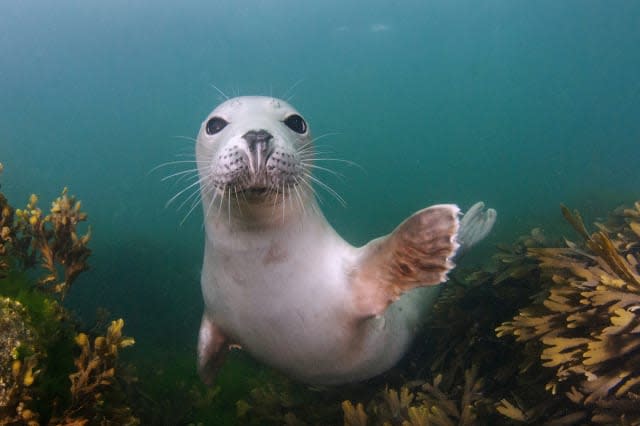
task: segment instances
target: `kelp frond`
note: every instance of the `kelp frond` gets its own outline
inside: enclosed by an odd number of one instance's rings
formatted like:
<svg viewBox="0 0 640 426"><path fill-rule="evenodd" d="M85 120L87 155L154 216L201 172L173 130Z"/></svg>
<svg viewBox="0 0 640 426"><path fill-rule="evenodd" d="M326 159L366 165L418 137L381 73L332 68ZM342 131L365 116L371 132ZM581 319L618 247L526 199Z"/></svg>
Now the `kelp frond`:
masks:
<svg viewBox="0 0 640 426"><path fill-rule="evenodd" d="M556 374L545 386L551 394L561 394L585 409L593 423L623 422L640 425L640 406L631 404L637 401L637 394L640 390L640 276L638 257L640 218L640 203L636 203L634 209L626 209L612 216L606 225L599 224L596 232L589 234L580 215L562 206L562 214L583 239L584 245L568 242L564 248L530 248L527 254L539 263L543 278L547 284L547 297L540 303L524 308L511 320L505 322L495 330L500 337L511 335L518 341L526 343L537 341L542 343L539 359L543 366L554 369ZM503 414L518 417L512 406L503 403L499 409Z"/></svg>
<svg viewBox="0 0 640 426"><path fill-rule="evenodd" d="M400 424L404 426L417 426L434 425L453 426L457 425L464 426L476 425L478 420L477 413L478 407L486 402L482 394L483 382L478 376L477 366L465 371L465 381L464 386L459 395L453 395L452 392L441 389L442 377L438 376L430 382L415 381L401 387L399 391L387 388L368 404L366 410L360 402L355 406L349 401L343 401L344 421L345 425L365 425L369 424L382 425Z"/></svg>
<svg viewBox="0 0 640 426"><path fill-rule="evenodd" d="M66 187L60 196L52 202L49 213L45 215L38 205L39 198L33 193L24 209L13 209L2 194L0 194L0 275L11 267L9 259L17 259L19 270L25 270L39 266L46 272L37 281L39 289L61 297L62 299L79 274L89 268L87 261L92 251L87 246L90 239L90 230L84 234L78 234L78 225L87 220L87 214L81 211L81 202L69 195Z"/></svg>

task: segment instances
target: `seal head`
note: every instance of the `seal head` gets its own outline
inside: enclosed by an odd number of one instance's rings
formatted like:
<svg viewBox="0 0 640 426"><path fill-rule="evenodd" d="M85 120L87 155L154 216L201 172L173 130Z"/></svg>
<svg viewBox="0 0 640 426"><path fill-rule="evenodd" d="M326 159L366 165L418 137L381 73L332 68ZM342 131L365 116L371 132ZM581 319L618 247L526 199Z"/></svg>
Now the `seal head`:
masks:
<svg viewBox="0 0 640 426"><path fill-rule="evenodd" d="M311 136L306 122L296 110L284 101L266 97L242 97L227 101L214 110L203 123L197 140L196 153L200 174L203 179L201 183L203 201L210 203L217 198L235 198L244 202L263 202L275 198L285 199L291 191L297 191L301 184L309 188L306 178L308 161L312 156Z"/></svg>

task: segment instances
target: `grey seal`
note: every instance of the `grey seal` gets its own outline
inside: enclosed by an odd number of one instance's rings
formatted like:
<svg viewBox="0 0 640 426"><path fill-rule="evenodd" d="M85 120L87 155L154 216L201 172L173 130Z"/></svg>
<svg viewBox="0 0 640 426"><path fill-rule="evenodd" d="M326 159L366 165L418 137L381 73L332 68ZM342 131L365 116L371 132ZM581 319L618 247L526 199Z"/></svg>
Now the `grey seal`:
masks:
<svg viewBox="0 0 640 426"><path fill-rule="evenodd" d="M437 284L444 282L462 242L465 250L486 236L496 220L496 211L478 203L459 220L460 209L454 204L435 205L414 213L389 234L373 240L361 247L354 247L339 236L322 214L313 191L314 146L309 127L300 113L285 101L269 97L250 96L229 99L213 110L202 124L195 145L206 236L201 282L205 308L199 333L198 352L199 373L205 382L211 384L231 345L241 346L259 360L303 382L317 384L335 384L358 381L380 374L392 366L402 357L437 295Z"/></svg>

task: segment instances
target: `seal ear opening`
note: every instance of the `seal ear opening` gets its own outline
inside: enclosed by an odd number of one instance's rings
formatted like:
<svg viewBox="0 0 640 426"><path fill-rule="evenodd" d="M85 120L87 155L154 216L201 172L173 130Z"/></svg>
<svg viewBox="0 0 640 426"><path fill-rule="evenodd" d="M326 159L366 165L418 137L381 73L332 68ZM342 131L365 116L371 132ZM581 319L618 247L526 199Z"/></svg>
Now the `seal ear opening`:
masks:
<svg viewBox="0 0 640 426"><path fill-rule="evenodd" d="M460 211L456 205L436 205L417 212L403 222L388 236L374 240L362 248L362 256L352 275L352 279L356 308L364 316L381 315L385 309L405 292L418 287L435 285L447 280L447 273L455 266L452 260L459 246L456 238L459 226L458 216Z"/></svg>

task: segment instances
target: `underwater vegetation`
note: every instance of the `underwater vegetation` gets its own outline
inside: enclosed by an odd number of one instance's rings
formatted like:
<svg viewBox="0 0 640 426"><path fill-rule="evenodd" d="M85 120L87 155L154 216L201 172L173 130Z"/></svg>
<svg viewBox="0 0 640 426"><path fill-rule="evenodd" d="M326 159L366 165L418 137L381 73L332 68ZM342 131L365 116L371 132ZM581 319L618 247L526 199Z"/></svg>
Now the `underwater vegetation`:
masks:
<svg viewBox="0 0 640 426"><path fill-rule="evenodd" d="M60 196L53 201L46 216L38 206L38 197L32 194L24 209L14 209L0 191L0 425L55 425L78 426L94 424L107 425L133 425L141 423L127 404L123 382L132 379L124 374L118 362L119 350L133 344L133 339L122 335L123 319L113 321L103 333L95 329L85 332L80 331L78 323L62 304L65 295L82 272L88 269L90 233L78 234L78 225L87 219L87 214L81 211L81 205L65 188Z"/></svg>
<svg viewBox="0 0 640 426"><path fill-rule="evenodd" d="M6 270L10 268L9 259L17 261L19 270L28 270L38 265L45 272L36 282L40 290L59 296L62 299L79 274L88 268L87 260L92 251L86 246L90 238L90 232L79 236L76 230L80 223L86 221L87 215L81 211L81 202L70 196L66 187L60 196L52 202L49 214L45 216L37 205L38 197L33 193L24 209L13 209L8 203L4 195L0 195L0 252L2 269Z"/></svg>
<svg viewBox="0 0 640 426"><path fill-rule="evenodd" d="M579 214L562 207L562 215L578 233L579 241L551 240L538 228L509 245L499 245L489 265L470 273L460 273L445 285L426 328L405 361L387 374L364 384L334 389L313 390L282 380L256 386L247 399L238 401L237 408L241 424L272 424L301 425L341 424L350 426L381 425L421 426L434 425L572 425L605 424L640 425L640 266L640 201L631 208L618 208L605 223L596 223L596 233L588 232Z"/></svg>
<svg viewBox="0 0 640 426"><path fill-rule="evenodd" d="M500 244L488 265L456 273L444 287L426 325L406 359L384 375L362 383L333 387L310 388L242 358L248 356L232 352L216 386L208 389L197 380L192 352L172 354L147 361L135 372L120 359L120 351L134 344L134 340L123 335L124 320L108 320L104 312L95 326L83 328L63 304L65 297L84 270L88 270L90 231L80 232L87 219L79 203L65 188L46 213L38 205L37 196L31 196L24 209L14 209L0 191L0 425L162 425L191 424L396 426L543 425L580 425L603 424L640 425L640 202L629 208L617 208L590 233L579 214L562 206L561 211L576 239L547 236L539 227L510 244Z"/></svg>
<svg viewBox="0 0 640 426"><path fill-rule="evenodd" d="M596 424L640 424L640 269L638 265L640 250L640 202L636 202L634 208L615 210L606 223L596 223L597 231L589 234L579 214L562 207L563 214L583 240L580 245L566 240L566 247L530 249L530 255L540 263L543 287L536 303L522 309L513 319L502 324L496 330L499 336L511 336L528 348L529 357L553 372L543 385L551 395L561 395L571 402L573 420ZM538 406L520 405L514 392L514 398L501 401L498 410L511 418L528 422L538 422L548 414Z"/></svg>

